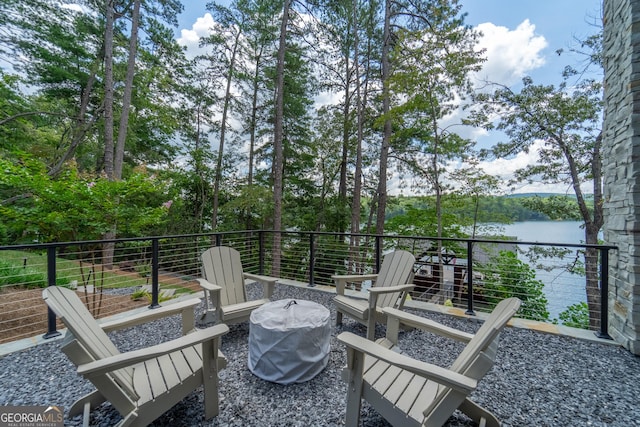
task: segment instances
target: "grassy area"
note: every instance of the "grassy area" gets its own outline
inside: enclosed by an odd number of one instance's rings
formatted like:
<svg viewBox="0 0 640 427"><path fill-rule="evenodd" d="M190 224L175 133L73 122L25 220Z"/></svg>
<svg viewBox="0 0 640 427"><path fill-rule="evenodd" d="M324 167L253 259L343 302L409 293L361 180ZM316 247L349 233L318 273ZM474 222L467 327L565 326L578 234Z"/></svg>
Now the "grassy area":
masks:
<svg viewBox="0 0 640 427"><path fill-rule="evenodd" d="M90 263L56 257L56 284L60 286L70 286L75 285L79 286L90 285L97 289L101 287L108 288L138 287L150 283L147 266L138 266L132 271L123 271L117 268L112 270L103 269L101 265L94 265ZM45 252L20 251L0 251L0 287L9 286L18 286L26 288L42 288L48 286L47 273L47 256ZM171 288L176 289L176 294L193 292L188 288L173 284L160 284L163 289Z"/></svg>

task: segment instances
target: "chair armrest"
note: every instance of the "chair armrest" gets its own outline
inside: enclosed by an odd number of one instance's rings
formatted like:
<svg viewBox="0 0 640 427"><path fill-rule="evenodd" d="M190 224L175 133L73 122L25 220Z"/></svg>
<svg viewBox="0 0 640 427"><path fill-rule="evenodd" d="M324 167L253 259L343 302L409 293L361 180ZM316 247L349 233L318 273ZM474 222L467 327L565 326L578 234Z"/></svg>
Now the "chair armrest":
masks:
<svg viewBox="0 0 640 427"><path fill-rule="evenodd" d="M194 328L193 319L193 315L194 307L201 303L200 298L192 298L183 301L167 304L160 307L148 310L144 312L119 319L112 320L100 323L101 328L106 332L110 332L121 329L138 325L169 316L182 313L183 321L183 331L186 332ZM189 320L192 323L189 325Z"/></svg>
<svg viewBox="0 0 640 427"><path fill-rule="evenodd" d="M474 337L474 335L457 329L446 326L437 322L396 309L387 307L382 310L389 317L398 319L400 323L442 336L467 343Z"/></svg>
<svg viewBox="0 0 640 427"><path fill-rule="evenodd" d="M222 288L222 287L209 282L205 279L201 278L197 278L199 279L196 279L199 283L201 287L208 291L213 292L219 292Z"/></svg>
<svg viewBox="0 0 640 427"><path fill-rule="evenodd" d="M408 292L414 288L414 284L404 284L406 285L386 286L378 288L373 287L368 289L369 293L368 304L369 302L369 316L367 322L367 339L374 341L375 334L375 327L376 317L375 313L379 310L378 305L378 296L390 293L402 292L401 296L401 300L397 308L402 308Z"/></svg>
<svg viewBox="0 0 640 427"><path fill-rule="evenodd" d="M263 284L263 298L270 298L273 294L276 282L278 281L278 278L250 273L245 272L243 275L245 279L253 280Z"/></svg>
<svg viewBox="0 0 640 427"><path fill-rule="evenodd" d="M387 286L377 288L373 287L367 290L372 294L382 294L398 292L406 292L410 291L414 289L415 285L411 284L403 284L405 285Z"/></svg>
<svg viewBox="0 0 640 427"><path fill-rule="evenodd" d="M331 275L332 279L337 280L342 280L346 282L361 282L367 280L373 280L377 279L378 275L379 274L366 274L362 275Z"/></svg>
<svg viewBox="0 0 640 427"><path fill-rule="evenodd" d="M195 345L216 339L227 333L230 330L226 324L219 324L212 327L205 328L173 340L150 347L119 354L85 364L79 365L77 370L78 374L89 377L103 374L161 356Z"/></svg>
<svg viewBox="0 0 640 427"><path fill-rule="evenodd" d="M371 280L375 281L379 274L367 274L365 275L333 275L331 276L335 283L336 287L336 293L339 295L344 295L345 285L349 282L362 282L367 280Z"/></svg>
<svg viewBox="0 0 640 427"><path fill-rule="evenodd" d="M244 272L243 275L245 279L255 280L255 281L263 283L271 283L275 284L279 279L274 277L266 276L250 273L248 273Z"/></svg>
<svg viewBox="0 0 640 427"><path fill-rule="evenodd" d="M468 394L477 388L477 381L471 378L445 368L436 365L413 359L407 356L397 353L378 344L349 332L343 332L336 338L348 347L354 350L371 356L384 361L390 364L458 391Z"/></svg>

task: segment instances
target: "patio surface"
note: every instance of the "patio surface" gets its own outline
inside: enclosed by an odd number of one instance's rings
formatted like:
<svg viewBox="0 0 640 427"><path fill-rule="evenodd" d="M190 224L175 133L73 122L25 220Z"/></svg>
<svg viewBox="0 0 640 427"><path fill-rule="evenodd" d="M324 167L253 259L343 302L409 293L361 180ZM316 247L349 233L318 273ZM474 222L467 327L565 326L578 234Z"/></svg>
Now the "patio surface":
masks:
<svg viewBox="0 0 640 427"><path fill-rule="evenodd" d="M526 329L509 327L503 332L495 365L480 383L471 398L495 413L505 426L640 426L640 359L618 346ZM364 336L365 328L346 317L342 327L333 327L329 365L315 378L303 384L281 385L267 382L251 374L247 367L249 324L232 325L222 341L222 349L229 361L228 367L220 373L220 415L208 421L203 420L202 390L198 389L152 424L157 426L340 426L344 423L346 387L339 377L345 362L345 349L334 337L342 331L349 331ZM29 405L60 405L67 409L76 398L92 390L92 385L75 374L73 367L59 349L59 339L0 356L0 406ZM402 333L400 344L406 354L444 366L450 364L464 345L427 333L413 331ZM122 352L176 338L180 332L180 318L174 317L110 334ZM313 300L329 308L334 322L335 314L331 301L333 295L313 288L277 285L273 299L295 298ZM410 309L406 310L469 332L474 332L479 326L478 320ZM91 425L110 426L122 419L108 403L92 412ZM360 418L363 426L385 426L389 425L364 401ZM447 426L470 426L475 424L457 411L449 420ZM80 417L65 421L65 425L81 425ZM250 295L256 295L258 286L250 286ZM384 327L378 326L377 336L384 334Z"/></svg>

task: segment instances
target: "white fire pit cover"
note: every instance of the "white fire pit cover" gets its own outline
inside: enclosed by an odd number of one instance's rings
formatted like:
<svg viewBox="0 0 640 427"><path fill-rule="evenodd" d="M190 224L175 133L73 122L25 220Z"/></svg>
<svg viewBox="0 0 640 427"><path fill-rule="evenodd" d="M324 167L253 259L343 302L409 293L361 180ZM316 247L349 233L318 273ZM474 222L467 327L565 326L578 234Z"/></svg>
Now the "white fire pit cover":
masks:
<svg viewBox="0 0 640 427"><path fill-rule="evenodd" d="M326 367L329 357L331 331L329 310L323 306L314 302L303 300L284 299L268 303L253 311L250 317L248 367L252 373L265 380L281 384L300 383L310 380Z"/></svg>

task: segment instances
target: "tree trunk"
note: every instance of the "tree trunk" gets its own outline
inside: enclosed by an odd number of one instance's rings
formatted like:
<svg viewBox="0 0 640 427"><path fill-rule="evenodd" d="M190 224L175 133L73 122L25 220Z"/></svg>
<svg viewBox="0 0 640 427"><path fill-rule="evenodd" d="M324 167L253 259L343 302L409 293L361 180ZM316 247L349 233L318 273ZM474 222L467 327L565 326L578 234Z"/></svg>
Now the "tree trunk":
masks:
<svg viewBox="0 0 640 427"><path fill-rule="evenodd" d="M80 107L75 122L70 144L67 150L49 171L48 175L55 178L61 171L65 163L74 155L77 148L80 144L88 131L98 118L98 114L94 114L88 122L85 118L93 88L96 81L96 74L99 67L99 62L104 61L104 44L100 49L99 54L94 63L85 86L81 94Z"/></svg>
<svg viewBox="0 0 640 427"><path fill-rule="evenodd" d="M356 141L356 156L354 174L354 179L353 198L351 208L351 232L349 254L350 259L348 266L349 274L355 274L359 261L359 238L354 235L360 232L360 214L361 202L362 180L362 153L363 125L364 119L363 114L359 64L359 45L357 11L358 13L358 0L353 0L353 7L354 60L355 88L356 97L355 95L357 128Z"/></svg>
<svg viewBox="0 0 640 427"><path fill-rule="evenodd" d="M602 162L601 155L602 131L595 140L591 165L593 180L593 213L591 221L585 220L585 242L588 244L598 244L598 235L604 223L602 189ZM600 329L601 321L600 317L595 313L601 313L601 303L600 274L609 274L605 271L599 272L599 252L593 249L587 249L585 252L586 292L590 323L590 327L596 330Z"/></svg>
<svg viewBox="0 0 640 427"><path fill-rule="evenodd" d="M214 184L212 223L212 230L216 232L219 203L219 195L220 185L222 178L222 173L224 150L225 140L227 125L227 120L231 96L231 87L235 65L236 56L241 34L241 32L239 28L235 39L229 66L226 84L221 126L215 177Z"/></svg>
<svg viewBox="0 0 640 427"><path fill-rule="evenodd" d="M347 204L347 171L348 155L350 143L350 131L349 120L351 107L350 96L351 98L350 87L350 77L351 73L350 68L349 55L347 54L345 58L345 99L343 107L342 151L339 178L339 189L338 194L340 218L338 231L342 233L347 229L343 219L342 212L345 212Z"/></svg>
<svg viewBox="0 0 640 427"><path fill-rule="evenodd" d="M103 167L106 175L109 179L114 179L114 139L113 130L114 126L113 107L114 100L113 79L113 54L114 20L114 0L107 0L106 5L105 40L105 52L104 61L105 77L104 92L105 90L104 101L105 106L104 113L104 121L105 119L104 132L105 143L104 150L104 163Z"/></svg>
<svg viewBox="0 0 640 427"><path fill-rule="evenodd" d="M385 0L385 7L382 57L383 111L385 117L383 129L383 135L379 163L379 178L377 194L378 201L376 223L376 234L384 234L384 229L385 216L387 197L387 166L392 134L392 124L389 116L390 108L390 90L389 86L390 70L390 65L391 33L390 28L391 6L391 0Z"/></svg>
<svg viewBox="0 0 640 427"><path fill-rule="evenodd" d="M206 202L206 190L205 192L206 180L204 174L203 160L200 153L201 145L201 130L203 119L203 111L202 104L198 104L196 112L196 121L195 150L197 157L194 163L194 172L198 179L197 186L195 193L194 213L196 228L192 231L198 232L204 228L204 210Z"/></svg>
<svg viewBox="0 0 640 427"><path fill-rule="evenodd" d="M253 184L255 145L257 126L257 115L258 109L257 105L258 101L259 85L259 77L261 61L261 52L256 58L253 80L251 113L249 125L249 136L250 140L248 168L248 179L247 186L249 191L251 192ZM248 230L252 228L250 211L245 211L246 223L246 229Z"/></svg>
<svg viewBox="0 0 640 427"><path fill-rule="evenodd" d="M557 138L558 144L562 148L567 161L577 202L585 225L585 244L598 244L598 234L603 224L601 155L600 151L602 136L600 132L595 141L592 157L591 168L593 179L594 198L593 217L586 203L580 184L581 183L575 160L570 150L561 139ZM601 299L599 273L598 250L586 248L584 256L585 260L585 286L590 323L590 328L599 329L600 325Z"/></svg>
<svg viewBox="0 0 640 427"><path fill-rule="evenodd" d="M104 135L105 139L104 156L104 171L108 179L114 180L114 147L113 130L114 126L113 109L114 96L113 93L113 43L114 21L114 4L112 0L108 0L106 4L105 43L105 109L104 113L105 123ZM109 242L104 244L102 253L103 253L102 263L105 268L112 269L115 243ZM110 225L111 229L103 235L103 239L108 240L116 238L116 223Z"/></svg>
<svg viewBox="0 0 640 427"><path fill-rule="evenodd" d="M446 291L444 279L443 256L443 244L442 237L443 233L442 214L442 191L439 179L438 159L439 141L439 136L437 132L437 123L434 114L433 118L434 134L434 147L432 157L432 164L434 185L436 196L436 209L437 235L438 239L437 244L439 278L440 292L444 302L449 296Z"/></svg>
<svg viewBox="0 0 640 427"><path fill-rule="evenodd" d="M283 7L282 21L281 24L277 57L275 97L274 143L273 180L274 178L274 206L273 229L274 229L272 254L273 260L271 275L278 277L280 273L281 252L282 207L283 185L283 164L284 160L283 145L284 96L284 75L285 63L286 41L289 10L291 6L291 0L285 0Z"/></svg>
<svg viewBox="0 0 640 427"><path fill-rule="evenodd" d="M122 173L125 143L127 134L130 108L135 70L137 51L138 32L140 12L140 6L141 0L135 0L133 6L129 52L126 78L123 95L122 106L122 110L118 132L118 136L115 148L114 163L114 179L122 179Z"/></svg>

